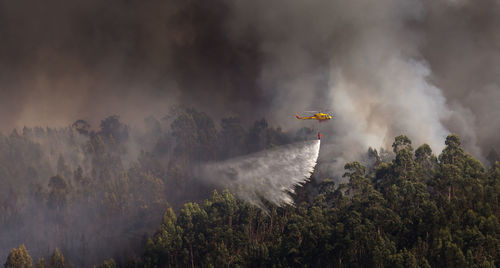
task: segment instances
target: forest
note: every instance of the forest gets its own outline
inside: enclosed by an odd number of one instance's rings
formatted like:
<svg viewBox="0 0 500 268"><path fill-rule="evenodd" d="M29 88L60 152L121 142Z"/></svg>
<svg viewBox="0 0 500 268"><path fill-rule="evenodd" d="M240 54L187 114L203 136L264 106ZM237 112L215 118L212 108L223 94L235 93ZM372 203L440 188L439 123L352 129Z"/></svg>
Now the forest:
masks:
<svg viewBox="0 0 500 268"><path fill-rule="evenodd" d="M269 126L265 119L258 120L246 127L236 115L216 122L205 113L189 108L178 108L160 119L148 116L142 129L126 125L116 116L106 117L95 130L85 120L78 120L66 128L25 128L0 137L0 254L5 267L329 267L497 267L500 263L500 167L497 154L492 153L485 165L465 151L458 136L452 133L446 138L444 150L435 155L428 144L415 146L405 134L395 137L389 159L371 147L361 160L347 163L342 178L323 178L313 173L311 181L298 189L294 195L295 204L279 207L265 201L265 210L242 201L226 189L222 189L193 176L193 167L196 163L226 159L314 137L311 129L301 129L294 133L284 132L281 128Z"/></svg>

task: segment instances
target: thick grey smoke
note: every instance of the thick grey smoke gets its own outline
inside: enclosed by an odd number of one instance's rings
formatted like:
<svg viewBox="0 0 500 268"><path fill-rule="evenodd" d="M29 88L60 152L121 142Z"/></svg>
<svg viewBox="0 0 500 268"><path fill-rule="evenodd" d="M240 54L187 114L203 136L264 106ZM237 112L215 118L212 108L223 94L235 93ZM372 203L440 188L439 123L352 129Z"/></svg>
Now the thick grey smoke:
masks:
<svg viewBox="0 0 500 268"><path fill-rule="evenodd" d="M500 131L499 122L492 117L499 112L499 37L498 33L500 9L497 1L418 1L414 0L398 1L393 0L371 1L315 1L267 1L237 2L232 27L234 35L238 38L242 30L248 27L256 29L260 42L260 48L266 56L261 70L260 83L262 90L274 92L275 121L283 122L282 118L293 114L293 109L314 107L333 110L335 118L329 127L321 126L327 134L324 146L329 157L335 159L332 169L337 171L347 161L355 159L370 146L388 148L396 135L407 134L416 144L429 143L438 154L443 146L445 136L451 132L456 132L463 137L467 150L480 157L500 142L493 133Z"/></svg>
<svg viewBox="0 0 500 268"><path fill-rule="evenodd" d="M483 0L475 1L464 0L460 1L425 1L426 9L425 20L415 26L414 30L420 33L423 40L421 50L422 55L429 63L432 69L431 81L441 89L452 111L450 118L444 124L452 131L459 133L469 149L477 155L482 154L487 154L491 148L500 148L500 140L496 134L500 129L500 121L495 118L500 112L500 34L498 30L500 26L500 2L493 0Z"/></svg>
<svg viewBox="0 0 500 268"><path fill-rule="evenodd" d="M365 150L367 146L389 146L394 135L405 133L417 144L428 142L437 152L442 147L443 137L450 131L461 135L468 150L479 156L500 145L497 135L500 125L494 116L499 113L500 19L500 4L494 0L425 0L337 1L317 0L225 1L133 1L70 1L51 0L43 2L0 0L0 122L3 130L35 124L68 125L77 118L87 119L93 123L110 114L120 114L125 121L139 121L147 115L164 113L171 105L180 103L195 106L217 117L237 113L246 121L264 116L287 128L294 128L293 113L313 108L334 110L336 117L324 140L344 154Z"/></svg>
<svg viewBox="0 0 500 268"><path fill-rule="evenodd" d="M241 198L264 209L262 199L267 200L276 205L292 204L293 200L289 193L294 193L295 187L304 183L308 180L316 165L320 149L320 140L312 140L278 147L248 155L239 157L221 162L206 164L201 167L199 171L199 175L203 180L207 180L221 187L226 187Z"/></svg>
<svg viewBox="0 0 500 268"><path fill-rule="evenodd" d="M139 122L149 114L162 115L175 104L184 104L205 110L212 115L221 116L229 112L247 111L258 103L265 104L265 100L254 94L259 58L250 37L240 42L228 39L223 28L229 11L225 2L219 0L207 2L198 1L154 0L147 3L139 1L120 1L105 2L97 0L73 1L48 0L43 3L28 0L16 1L0 0L0 96L0 130L11 131L12 127L18 127L38 125L67 126L77 119L86 119L95 127L103 117L118 113L126 122ZM250 115L246 112L241 116Z"/></svg>

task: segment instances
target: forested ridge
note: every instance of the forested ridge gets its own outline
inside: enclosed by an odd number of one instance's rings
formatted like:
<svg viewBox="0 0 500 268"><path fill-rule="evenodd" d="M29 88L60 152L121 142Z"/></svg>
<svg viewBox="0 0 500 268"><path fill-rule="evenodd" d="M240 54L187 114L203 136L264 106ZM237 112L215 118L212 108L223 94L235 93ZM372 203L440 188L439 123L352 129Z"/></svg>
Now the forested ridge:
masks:
<svg viewBox="0 0 500 268"><path fill-rule="evenodd" d="M4 261L11 249L23 242L36 259L52 255L55 248L77 267L87 267L111 257L126 259L128 255L139 254L143 247L145 234L153 232L161 220L164 211L170 206L177 210L187 201L200 201L209 196L214 186L194 177L192 168L198 163L210 160L220 160L261 150L288 143L293 139L278 129L270 127L264 119L256 121L248 127L244 126L238 117L227 117L216 123L206 114L193 109L177 108L161 118L148 117L140 128L125 125L117 115L105 118L94 128L87 121L79 120L64 128L25 127L7 134L0 134L0 256Z"/></svg>
<svg viewBox="0 0 500 268"><path fill-rule="evenodd" d="M5 267L108 267L371 267L496 267L500 262L500 227L499 223L500 165L494 155L488 168L463 150L458 136L450 135L446 139L444 150L436 157L427 144L414 148L408 137L402 135L394 138L392 159L387 159L371 148L367 153L368 161L346 163L342 183L334 183L333 178L317 178L298 190L295 196L296 206L277 207L268 203L265 211L239 200L226 190L218 190L192 177L190 163L228 158L303 139L308 130L304 129L293 135L268 126L265 120L258 120L247 129L234 117L222 119L219 128L206 114L190 109L184 109L160 120L148 118L146 130L136 134L115 116L103 120L98 130L92 131L86 121L78 121L69 128L56 130L36 128L0 137L0 177L2 181L0 206L2 247L7 247L9 240L23 242L7 249ZM21 230L14 238L8 231ZM131 154L136 148L141 148L137 155Z"/></svg>

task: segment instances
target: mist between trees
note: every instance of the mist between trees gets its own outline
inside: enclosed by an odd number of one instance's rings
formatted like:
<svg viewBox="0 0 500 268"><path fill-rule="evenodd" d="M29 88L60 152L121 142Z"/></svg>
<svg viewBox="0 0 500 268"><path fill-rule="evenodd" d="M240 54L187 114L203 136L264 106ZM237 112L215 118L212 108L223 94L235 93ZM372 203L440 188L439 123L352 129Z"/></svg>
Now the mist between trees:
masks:
<svg viewBox="0 0 500 268"><path fill-rule="evenodd" d="M14 130L8 135L0 135L0 176L2 183L0 190L0 255L3 260L12 248L24 243L34 257L47 256L57 247L77 266L84 267L115 255L122 256L141 250L145 234L154 230L167 207L180 208L185 201L201 200L209 195L211 190L225 186L193 177L193 167L203 162L221 160L289 143L300 138L283 133L280 129L269 127L264 119L257 121L246 130L237 117L222 118L219 127L204 113L193 110L178 108L158 120L152 117L145 119L144 127L127 126L120 121L118 116L110 116L102 120L96 131L84 120L77 120L70 127L58 129L36 127L32 128L26 127L21 131Z"/></svg>
<svg viewBox="0 0 500 268"><path fill-rule="evenodd" d="M145 128L140 129L125 125L116 116L106 117L95 131L84 121L76 121L71 127L60 129L25 128L0 137L0 176L3 185L0 189L0 252L8 267L89 267L95 264L104 267L159 267L292 266L304 267L383 266L493 266L499 263L500 231L499 218L500 168L495 159L487 171L481 163L463 151L458 135L449 135L444 150L436 157L425 143L414 150L407 136L397 136L393 144L392 158L370 149L360 162L347 162L343 181L313 174L314 179L290 196L296 205L277 206L261 194L260 204L265 210L238 199L229 191L223 191L225 179L205 179L192 168L204 162L220 161L230 163L230 159L268 149L280 151L279 146L309 139L315 135L311 130L303 129L294 134L284 133L278 128L269 127L263 118L247 128L240 123L237 117L223 118L218 126L205 114L192 109L179 109L158 120L151 117L145 120ZM241 197L236 189L229 189Z"/></svg>

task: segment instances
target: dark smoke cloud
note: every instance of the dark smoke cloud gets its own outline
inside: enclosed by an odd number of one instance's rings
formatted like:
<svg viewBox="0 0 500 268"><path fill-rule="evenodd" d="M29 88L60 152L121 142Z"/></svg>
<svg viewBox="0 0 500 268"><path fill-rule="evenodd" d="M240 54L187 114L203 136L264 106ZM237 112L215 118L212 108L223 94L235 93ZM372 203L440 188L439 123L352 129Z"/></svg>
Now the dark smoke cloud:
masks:
<svg viewBox="0 0 500 268"><path fill-rule="evenodd" d="M25 125L67 125L79 117L95 121L106 115L118 113L127 119L141 119L149 113L162 113L175 104L197 105L218 115L228 111L239 112L265 101L255 92L255 83L259 67L259 56L255 48L255 41L249 36L243 41L229 40L224 29L229 10L226 4L220 1L203 2L169 1L108 1L64 1L50 0L42 3L34 1L0 1L0 99L0 121L4 130Z"/></svg>
<svg viewBox="0 0 500 268"><path fill-rule="evenodd" d="M395 135L405 133L418 144L428 141L438 152L447 133L456 132L461 135L468 150L479 156L500 145L496 134L500 128L500 122L494 119L499 112L500 8L496 0L441 0L328 1L324 0L296 1L132 1L12 1L2 0L0 5L0 122L3 130L26 125L67 125L79 117L95 122L110 114L119 114L127 121L137 121L152 113L161 114L175 104L195 106L217 117L236 112L248 120L264 116L288 129L299 127L291 118L294 112L316 108L334 110L336 118L330 127L323 126L331 147L346 154L340 159L351 159L368 146L387 147Z"/></svg>
<svg viewBox="0 0 500 268"><path fill-rule="evenodd" d="M500 2L492 0L464 1L426 1L426 8L427 12L424 20L416 26L416 31L421 33L424 41L421 49L423 57L428 61L432 69L432 80L442 91L454 113L446 123L450 130L461 134L469 146L477 146L483 150L483 154L487 154L492 147L500 148L500 140L496 134L500 129L500 121L495 118L500 112L500 30Z"/></svg>

